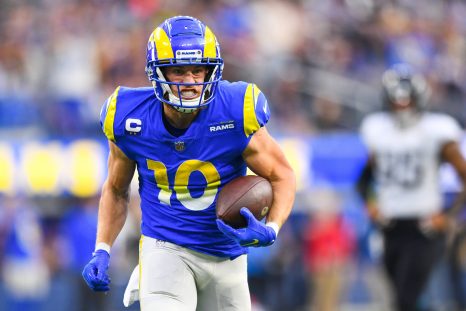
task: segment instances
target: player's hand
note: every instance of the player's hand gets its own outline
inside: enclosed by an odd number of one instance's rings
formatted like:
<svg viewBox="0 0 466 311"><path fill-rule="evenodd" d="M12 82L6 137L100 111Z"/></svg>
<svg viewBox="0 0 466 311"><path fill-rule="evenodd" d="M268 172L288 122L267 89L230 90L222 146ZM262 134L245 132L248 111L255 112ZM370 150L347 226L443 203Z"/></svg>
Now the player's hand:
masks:
<svg viewBox="0 0 466 311"><path fill-rule="evenodd" d="M452 219L451 219L446 215L442 213L439 213L432 215L424 219L420 222L420 229L427 233L436 232L447 232L454 224Z"/></svg>
<svg viewBox="0 0 466 311"><path fill-rule="evenodd" d="M366 209L369 219L376 223L381 219L381 216L379 210L377 206L373 201L370 201L366 203Z"/></svg>
<svg viewBox="0 0 466 311"><path fill-rule="evenodd" d="M92 258L89 263L85 266L83 270L82 275L87 284L92 290L97 291L109 291L110 278L107 273L109 266L110 256L108 252L101 249L94 252Z"/></svg>
<svg viewBox="0 0 466 311"><path fill-rule="evenodd" d="M372 201L367 202L366 205L367 214L370 220L377 226L383 228L389 225L389 220L383 217L379 210L378 206L375 202L371 200Z"/></svg>
<svg viewBox="0 0 466 311"><path fill-rule="evenodd" d="M226 235L236 241L242 246L252 246L256 247L263 246L267 246L273 244L276 238L276 233L272 228L257 220L251 212L244 206L240 211L241 215L246 219L247 223L247 227L238 229L234 229L223 221L224 220L217 219L217 225L220 231L221 231Z"/></svg>

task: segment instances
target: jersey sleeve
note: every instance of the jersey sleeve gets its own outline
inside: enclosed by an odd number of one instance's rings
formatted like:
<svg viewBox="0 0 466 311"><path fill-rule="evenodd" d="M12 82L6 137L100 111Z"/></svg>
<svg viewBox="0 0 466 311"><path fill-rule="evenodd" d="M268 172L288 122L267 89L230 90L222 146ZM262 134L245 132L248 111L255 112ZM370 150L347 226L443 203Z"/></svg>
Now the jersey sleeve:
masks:
<svg viewBox="0 0 466 311"><path fill-rule="evenodd" d="M255 84L248 84L245 92L243 108L243 123L244 133L246 137L249 137L262 127L267 123L270 117L270 111L267 100L265 96Z"/></svg>
<svg viewBox="0 0 466 311"><path fill-rule="evenodd" d="M363 120L361 124L359 132L360 132L360 136L362 140L366 147L370 150L372 150L375 142L376 141L377 129L375 128L377 124L374 121L374 116L370 115L363 119Z"/></svg>
<svg viewBox="0 0 466 311"><path fill-rule="evenodd" d="M443 145L449 142L459 142L461 138L462 132L461 128L457 121L453 118L447 115L439 115L435 123L432 127L432 129L436 129L436 139L439 145Z"/></svg>
<svg viewBox="0 0 466 311"><path fill-rule="evenodd" d="M117 87L113 93L106 101L102 107L100 114L100 123L103 131L106 137L111 141L115 142L115 122L116 110L118 95L121 87Z"/></svg>

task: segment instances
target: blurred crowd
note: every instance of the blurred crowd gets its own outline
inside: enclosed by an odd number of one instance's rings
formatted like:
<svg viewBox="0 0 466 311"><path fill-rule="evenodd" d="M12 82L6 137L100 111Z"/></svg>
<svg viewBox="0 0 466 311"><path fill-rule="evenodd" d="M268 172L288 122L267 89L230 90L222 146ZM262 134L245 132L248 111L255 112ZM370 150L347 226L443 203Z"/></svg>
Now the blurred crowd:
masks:
<svg viewBox="0 0 466 311"><path fill-rule="evenodd" d="M271 132L279 136L316 136L331 133L355 133L363 116L380 108L380 77L387 66L402 61L410 63L427 78L431 87L430 109L445 112L453 116L464 126L466 117L466 2L459 0L253 0L0 0L0 141L86 138L103 139L99 123L99 110L106 99L118 85L133 86L150 86L144 72L147 39L154 28L167 17L175 15L193 15L208 24L219 40L225 62L224 78L231 81L242 80L256 83L267 96L272 110ZM380 242L359 210L358 201L348 184L344 189L319 190L319 195L312 195L316 189L304 189L299 194L296 209L275 246L251 252L250 256L251 284L256 310L305 310L307 305L318 311L333 310L343 301L370 305L376 301L378 308L385 303L384 285L378 273L369 262L376 261ZM65 310L94 310L121 310L122 290L136 260L138 229L137 198L132 198L135 206L118 251L127 255L111 257L122 262L112 262L114 291L108 295L91 295L80 278L80 271L90 256L95 233L97 198L51 197L9 197L0 195L0 310L40 310Z"/></svg>
<svg viewBox="0 0 466 311"><path fill-rule="evenodd" d="M274 127L288 133L312 133L331 130L354 130L358 125L362 115L379 107L379 77L387 66L400 61L407 61L427 76L432 87L431 108L454 114L462 124L465 118L466 50L466 4L462 1L414 0L385 1L379 0L292 0L288 1L270 0L167 1L159 0L59 0L21 1L3 0L0 5L0 128L11 134L44 136L55 135L98 135L98 114L101 104L118 85L135 86L149 86L144 70L147 39L152 29L168 16L186 14L200 18L214 30L221 44L225 65L225 79L255 81L267 95L274 112Z"/></svg>

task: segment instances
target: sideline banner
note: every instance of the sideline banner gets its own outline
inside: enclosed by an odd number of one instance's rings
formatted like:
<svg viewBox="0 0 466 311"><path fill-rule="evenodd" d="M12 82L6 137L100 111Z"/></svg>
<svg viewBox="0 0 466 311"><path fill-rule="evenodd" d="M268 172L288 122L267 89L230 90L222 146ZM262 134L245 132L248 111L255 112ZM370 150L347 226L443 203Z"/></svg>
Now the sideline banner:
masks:
<svg viewBox="0 0 466 311"><path fill-rule="evenodd" d="M28 141L20 142L6 141L0 142L0 194L13 195L37 195L54 196L67 194L79 197L88 197L98 194L106 176L107 168L108 145L106 140L79 139L70 141L58 140ZM277 139L296 174L298 192L309 190L313 187L325 186L344 187L351 186L358 176L366 157L366 152L358 136L352 133L337 133L307 137L281 137ZM132 189L137 189L137 173L133 181Z"/></svg>
<svg viewBox="0 0 466 311"><path fill-rule="evenodd" d="M79 197L93 196L99 192L106 176L107 166L108 147L106 141L81 139L67 142L58 140L40 141L27 141L19 143L9 142L0 142L0 194L15 195L49 195L54 196L68 194ZM310 147L306 139L292 138L283 138L278 141L282 146L288 159L295 170L298 182L298 190L302 190L308 187L310 183ZM136 175L132 182L138 180Z"/></svg>
<svg viewBox="0 0 466 311"><path fill-rule="evenodd" d="M107 147L105 143L93 140L78 140L67 142L52 140L48 141L31 141L19 143L0 142L0 192L9 195L54 195L69 194L80 197L87 197L96 194L104 180L106 172Z"/></svg>

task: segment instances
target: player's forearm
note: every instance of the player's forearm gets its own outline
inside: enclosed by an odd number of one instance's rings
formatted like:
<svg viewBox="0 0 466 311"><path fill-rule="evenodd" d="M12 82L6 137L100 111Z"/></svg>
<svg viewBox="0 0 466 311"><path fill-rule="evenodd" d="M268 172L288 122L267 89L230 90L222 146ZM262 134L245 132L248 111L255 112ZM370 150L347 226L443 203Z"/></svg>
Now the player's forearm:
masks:
<svg viewBox="0 0 466 311"><path fill-rule="evenodd" d="M461 180L462 184L462 191L458 194L453 203L447 210L447 214L453 218L460 213L463 208L464 204L466 200L466 163L462 154L458 143L454 142L449 142L444 145L441 151L441 155L443 160L452 165Z"/></svg>
<svg viewBox="0 0 466 311"><path fill-rule="evenodd" d="M114 242L121 230L126 220L129 200L129 189L122 190L118 190L105 183L102 190L102 194L99 206L98 223L97 236L96 243L105 243L111 246Z"/></svg>
<svg viewBox="0 0 466 311"><path fill-rule="evenodd" d="M296 181L294 173L291 168L285 170L275 179L270 180L272 186L274 198L273 199L273 203L267 217L267 222L274 222L280 227L282 226L289 216L291 212L294 203L296 188Z"/></svg>
<svg viewBox="0 0 466 311"><path fill-rule="evenodd" d="M373 196L372 181L373 183L373 168L371 164L370 159L366 164L361 173L361 174L358 179L356 185L356 189L359 194L364 201L366 202L370 200Z"/></svg>
<svg viewBox="0 0 466 311"><path fill-rule="evenodd" d="M451 206L446 210L446 214L452 218L456 218L458 214L460 214L463 209L466 202L466 189L463 188L463 190L457 194Z"/></svg>

